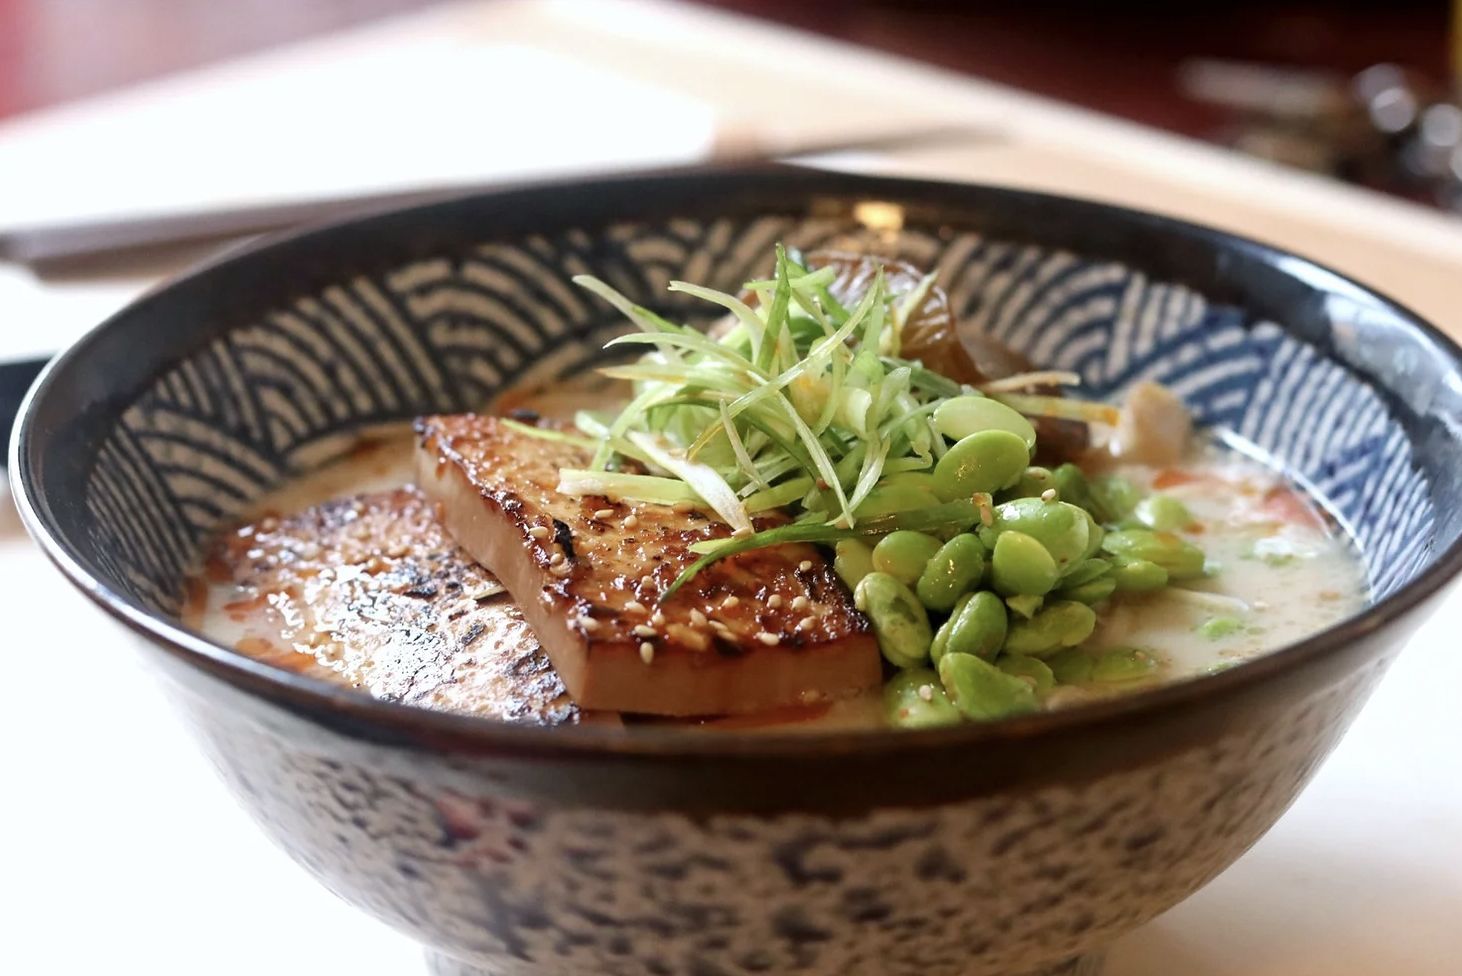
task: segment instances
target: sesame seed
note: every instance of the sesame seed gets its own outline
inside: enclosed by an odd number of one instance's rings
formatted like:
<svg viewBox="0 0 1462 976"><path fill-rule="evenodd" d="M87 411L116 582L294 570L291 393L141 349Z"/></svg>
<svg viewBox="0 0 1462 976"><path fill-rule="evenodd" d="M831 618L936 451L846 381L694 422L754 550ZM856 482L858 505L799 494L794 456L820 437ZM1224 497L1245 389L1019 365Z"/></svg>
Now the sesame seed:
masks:
<svg viewBox="0 0 1462 976"><path fill-rule="evenodd" d="M729 636L733 633L727 624L719 620L711 619L709 622L712 628L724 636Z"/></svg>
<svg viewBox="0 0 1462 976"><path fill-rule="evenodd" d="M548 537L550 531L547 527L540 525L536 525L531 527L527 530L529 535L534 539L541 540Z"/></svg>
<svg viewBox="0 0 1462 976"><path fill-rule="evenodd" d="M593 632L600 628L600 622L596 619L589 617L579 617L580 629L586 632Z"/></svg>
<svg viewBox="0 0 1462 976"><path fill-rule="evenodd" d="M608 508L603 508L595 511L593 516L597 519L603 520L611 518L614 514L614 509Z"/></svg>
<svg viewBox="0 0 1462 976"><path fill-rule="evenodd" d="M647 587L651 587L654 585L654 581L652 577L648 575L645 575L640 578L640 585Z"/></svg>
<svg viewBox="0 0 1462 976"><path fill-rule="evenodd" d="M723 600L721 605L723 609L729 610L734 609L740 604L739 597L733 596L728 596Z"/></svg>
<svg viewBox="0 0 1462 976"><path fill-rule="evenodd" d="M798 612L806 610L811 603L805 595L799 595L794 597L791 603L791 609Z"/></svg>
<svg viewBox="0 0 1462 976"><path fill-rule="evenodd" d="M780 644L780 637L776 634L765 632L760 632L756 634L756 639L763 644L769 646L774 646Z"/></svg>
<svg viewBox="0 0 1462 976"><path fill-rule="evenodd" d="M628 611L641 613L646 612L646 607L638 601L633 599L626 602L623 608Z"/></svg>
<svg viewBox="0 0 1462 976"><path fill-rule="evenodd" d="M664 625L666 619L662 611L656 609L650 618L653 625L659 626Z"/></svg>
<svg viewBox="0 0 1462 976"><path fill-rule="evenodd" d="M639 522L638 517L633 514L628 514L622 521L622 527L627 530L632 530L638 526Z"/></svg>
<svg viewBox="0 0 1462 976"><path fill-rule="evenodd" d="M1048 488L1041 493L1041 499L1046 502L1053 502L1057 500L1058 492L1053 488Z"/></svg>
<svg viewBox="0 0 1462 976"><path fill-rule="evenodd" d="M814 618L810 616L804 616L799 622L796 629L803 630L811 629L815 623Z"/></svg>
<svg viewBox="0 0 1462 976"><path fill-rule="evenodd" d="M635 636L646 637L655 637L657 632L654 627L641 624L632 628L632 632Z"/></svg>
<svg viewBox="0 0 1462 976"><path fill-rule="evenodd" d="M777 594L774 594L767 598L767 604L769 608L774 609L780 608L782 606L783 600L781 596Z"/></svg>
<svg viewBox="0 0 1462 976"><path fill-rule="evenodd" d="M927 703L933 700L933 689L931 684L924 684L919 687L917 693L920 698Z"/></svg>
<svg viewBox="0 0 1462 976"><path fill-rule="evenodd" d="M564 555L560 552L554 552L549 559L549 566L556 566L563 562L564 562Z"/></svg>
<svg viewBox="0 0 1462 976"><path fill-rule="evenodd" d="M561 562L555 565L551 565L550 569L555 575L564 576L569 574L572 570L571 564L565 562Z"/></svg>
<svg viewBox="0 0 1462 976"><path fill-rule="evenodd" d="M647 640L639 645L639 654L643 663L648 664L652 663L655 653L654 645Z"/></svg>
<svg viewBox="0 0 1462 976"><path fill-rule="evenodd" d="M703 626L707 625L708 621L707 615L698 609L691 609L689 616L692 622L698 626Z"/></svg>
<svg viewBox="0 0 1462 976"><path fill-rule="evenodd" d="M693 511L695 506L691 503L686 501L676 502L672 507L672 511L678 514L688 514Z"/></svg>
<svg viewBox="0 0 1462 976"><path fill-rule="evenodd" d="M798 569L803 572L808 572L813 568L813 564L811 560L803 560L798 564Z"/></svg>

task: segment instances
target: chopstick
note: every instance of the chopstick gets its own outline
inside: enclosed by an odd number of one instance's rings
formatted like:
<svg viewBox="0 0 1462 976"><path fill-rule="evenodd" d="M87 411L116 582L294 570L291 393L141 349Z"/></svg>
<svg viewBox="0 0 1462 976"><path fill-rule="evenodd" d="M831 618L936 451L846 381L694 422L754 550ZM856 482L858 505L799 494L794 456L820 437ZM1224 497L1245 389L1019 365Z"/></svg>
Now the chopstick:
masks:
<svg viewBox="0 0 1462 976"><path fill-rule="evenodd" d="M282 204L221 209L121 220L49 225L0 232L0 258L39 270L81 261L133 256L140 252L186 244L220 241L462 195L475 190L501 189L514 184L500 182L311 200ZM688 166L668 167L664 171L679 173L729 165L747 165L835 152L889 150L928 145L1002 141L1003 134L988 128L939 124L810 142L775 145L733 135L720 138L703 161ZM0 361L0 445L7 443L25 394L48 360ZM0 451L0 471L5 467L5 454Z"/></svg>
<svg viewBox="0 0 1462 976"><path fill-rule="evenodd" d="M514 184L501 182L449 186L187 212L120 219L33 226L0 231L0 260L36 268L82 260L120 256L136 251L237 238L403 206L426 203L476 191L503 188ZM699 166L719 166L756 163L843 151L892 149L952 142L987 141L1000 138L994 131L975 126L940 123L797 143L771 144L733 129L724 130Z"/></svg>

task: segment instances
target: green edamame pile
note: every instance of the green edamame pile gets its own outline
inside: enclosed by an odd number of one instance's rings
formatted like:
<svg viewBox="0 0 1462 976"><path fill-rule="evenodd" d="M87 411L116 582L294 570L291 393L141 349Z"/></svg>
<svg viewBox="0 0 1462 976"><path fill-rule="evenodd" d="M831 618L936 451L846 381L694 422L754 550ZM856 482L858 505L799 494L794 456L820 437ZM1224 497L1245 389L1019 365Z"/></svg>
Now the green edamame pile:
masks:
<svg viewBox="0 0 1462 976"><path fill-rule="evenodd" d="M1192 528L1192 516L1177 499L1144 494L1117 477L1088 477L1077 465L1035 466L1038 433L1051 421L1118 426L1122 413L1112 406L1037 392L1050 386L1051 373L1028 373L991 383L966 352L934 275L874 256L807 255L778 244L768 278L748 281L736 295L682 281L670 287L716 307L729 316L712 334L666 319L591 277L574 281L622 312L638 331L612 339L611 346L646 348L639 362L604 367L603 375L632 384L635 396L615 415L580 410L573 421L594 447L585 467L560 469L559 492L700 507L730 528L728 535L690 544L697 556L657 598L663 604L707 565L755 549L799 542L835 547L834 567L872 623L883 656L895 673L884 689L891 723L907 727L999 718L1032 710L1062 685L1135 680L1156 666L1141 649L1087 649L1108 607L1204 574L1205 555L1177 533ZM786 517L758 526L756 518L774 510ZM565 437L524 427L536 437Z"/></svg>
<svg viewBox="0 0 1462 976"><path fill-rule="evenodd" d="M873 624L883 656L897 671L885 687L886 718L895 727L926 727L966 720L990 720L1037 710L1043 697L1060 686L1133 681L1151 675L1157 663L1140 648L1085 649L1103 612L1130 594L1143 594L1204 575L1204 552L1173 532L1194 522L1181 501L1160 495L1145 497L1126 481L1111 477L1090 480L1074 463L1051 470L1029 465L1036 440L1025 418L991 399L958 397L934 414L938 429L959 436L934 470L930 487L941 501L973 496L981 517L961 531L899 529L880 536L837 541L835 568Z"/></svg>

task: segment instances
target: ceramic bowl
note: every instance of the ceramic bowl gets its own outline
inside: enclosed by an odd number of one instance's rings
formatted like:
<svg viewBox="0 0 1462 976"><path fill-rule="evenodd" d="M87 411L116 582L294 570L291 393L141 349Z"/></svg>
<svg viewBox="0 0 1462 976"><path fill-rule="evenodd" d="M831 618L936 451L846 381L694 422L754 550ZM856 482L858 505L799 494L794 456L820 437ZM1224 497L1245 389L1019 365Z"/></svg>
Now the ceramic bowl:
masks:
<svg viewBox="0 0 1462 976"><path fill-rule="evenodd" d="M995 188L772 169L623 179L489 194L362 219L254 247L167 285L116 315L52 364L31 395L13 447L12 476L24 520L62 572L144 644L217 767L264 830L333 891L424 944L438 973L695 976L765 973L998 976L1096 972L1102 946L1199 889L1254 843L1286 808L1340 737L1439 587L1462 566L1462 361L1454 344L1390 300L1299 257L1209 229L1085 202ZM417 414L475 408L509 383L581 370L619 325L615 314L564 284L587 271L673 318L703 314L664 288L675 277L729 289L763 271L773 243L869 249L938 270L958 314L1050 367L1076 371L1099 398L1143 377L1171 384L1204 424L1227 428L1321 495L1355 538L1376 600L1370 609L1304 641L1223 673L1068 711L931 732L753 736L658 729L526 728L413 709L272 669L179 626L180 584L209 535L271 486L344 450L361 432Z"/></svg>

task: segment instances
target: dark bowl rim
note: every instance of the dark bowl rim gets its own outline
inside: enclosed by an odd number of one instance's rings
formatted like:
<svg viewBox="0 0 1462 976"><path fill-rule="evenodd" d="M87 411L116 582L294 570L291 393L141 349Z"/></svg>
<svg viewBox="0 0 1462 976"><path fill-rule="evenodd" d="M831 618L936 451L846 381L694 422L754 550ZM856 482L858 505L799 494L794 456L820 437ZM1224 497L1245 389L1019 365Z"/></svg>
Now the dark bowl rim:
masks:
<svg viewBox="0 0 1462 976"><path fill-rule="evenodd" d="M1145 717L1218 700L1307 665L1391 625L1462 573L1462 537L1455 541L1415 579L1355 615L1310 636L1216 673L1164 684L1109 699L1002 721L914 731L883 729L745 734L659 727L625 730L592 725L547 728L518 725L380 700L363 693L266 665L154 614L104 585L37 505L37 475L30 460L41 435L33 427L35 410L63 370L86 355L87 347L138 304L275 245L327 238L368 224L447 206L566 189L606 191L642 180L764 180L772 185L814 172L836 186L807 195L848 199L907 199L921 193L974 193L1063 207L1093 218L1149 225L1220 251L1234 249L1265 260L1294 263L1364 297L1434 343L1462 373L1462 350L1450 336L1399 301L1327 265L1257 239L1167 215L1084 198L983 183L915 179L776 166L645 171L610 177L545 182L463 194L262 237L218 254L154 286L99 323L48 363L26 394L9 448L10 489L23 523L53 564L87 597L127 627L184 664L291 711L336 720L354 730L394 731L426 748L577 759L619 755L688 760L717 757L817 759L849 754L897 753L937 747L1031 739L1085 727L1142 721Z"/></svg>

